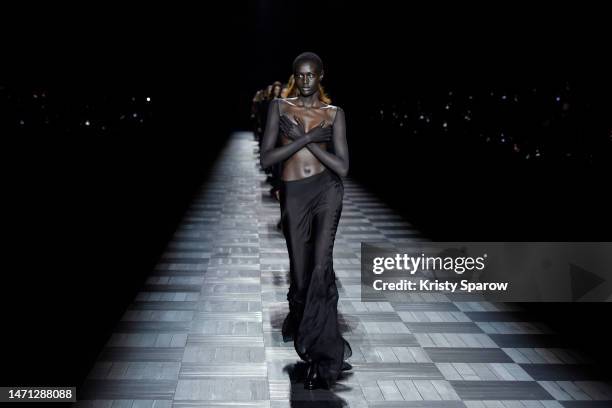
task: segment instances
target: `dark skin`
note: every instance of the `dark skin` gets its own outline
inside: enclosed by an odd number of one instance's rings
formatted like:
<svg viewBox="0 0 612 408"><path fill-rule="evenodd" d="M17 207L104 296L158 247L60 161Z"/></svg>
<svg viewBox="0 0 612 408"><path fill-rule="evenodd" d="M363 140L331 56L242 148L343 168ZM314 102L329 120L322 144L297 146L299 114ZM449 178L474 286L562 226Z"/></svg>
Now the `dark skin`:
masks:
<svg viewBox="0 0 612 408"><path fill-rule="evenodd" d="M266 168L278 162L283 162L281 179L285 181L297 180L315 175L323 171L326 167L342 177L347 176L349 165L348 148L346 139L345 120L344 113L341 108L323 103L319 98L319 84L324 75L322 68L312 61L303 61L295 67L294 77L299 94L296 98L276 99L271 102L262 143L261 162L262 167ZM335 154L328 151L329 143L333 143ZM281 146L275 148L280 135Z"/></svg>

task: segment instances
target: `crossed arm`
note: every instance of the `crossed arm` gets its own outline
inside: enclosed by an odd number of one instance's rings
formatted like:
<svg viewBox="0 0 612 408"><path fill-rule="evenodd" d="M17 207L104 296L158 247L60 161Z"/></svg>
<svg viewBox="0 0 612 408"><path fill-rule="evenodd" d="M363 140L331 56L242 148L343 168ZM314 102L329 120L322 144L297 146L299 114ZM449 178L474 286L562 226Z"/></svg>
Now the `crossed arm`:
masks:
<svg viewBox="0 0 612 408"><path fill-rule="evenodd" d="M346 138L346 132L344 111L338 107L334 121L332 131L332 141L336 154L333 154L325 150L315 143L310 143L306 145L308 150L327 167L331 169L339 175L344 177L348 174L349 162L348 148Z"/></svg>
<svg viewBox="0 0 612 408"><path fill-rule="evenodd" d="M289 143L279 147L275 147L278 135L279 129L280 114L279 109L280 100L272 100L269 110L262 142L262 150L260 156L260 160L262 168L266 168L274 164L287 159L299 150L305 147L322 163L342 177L347 176L349 165L348 148L346 138L345 117L342 109L338 108L333 126L332 139L336 154L330 153L321 148L311 136L311 132L305 133L300 137L295 138Z"/></svg>

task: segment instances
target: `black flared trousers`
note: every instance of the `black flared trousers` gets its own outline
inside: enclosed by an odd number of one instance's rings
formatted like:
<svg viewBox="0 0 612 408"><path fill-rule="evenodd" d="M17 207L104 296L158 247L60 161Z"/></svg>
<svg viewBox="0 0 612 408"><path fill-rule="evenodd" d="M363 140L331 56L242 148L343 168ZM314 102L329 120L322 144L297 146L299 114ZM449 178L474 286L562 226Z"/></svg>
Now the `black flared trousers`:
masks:
<svg viewBox="0 0 612 408"><path fill-rule="evenodd" d="M290 261L290 285L287 297L289 304L289 312L283 324L283 341L293 340L296 351L302 360L309 362L317 362L320 377L330 385L338 379L343 363L352 353L350 346L340 333L337 310L339 296L333 266L333 249L337 228L341 214L344 189L342 179L330 170L326 169L322 172L302 179L291 181L280 181L280 195L281 219Z"/></svg>

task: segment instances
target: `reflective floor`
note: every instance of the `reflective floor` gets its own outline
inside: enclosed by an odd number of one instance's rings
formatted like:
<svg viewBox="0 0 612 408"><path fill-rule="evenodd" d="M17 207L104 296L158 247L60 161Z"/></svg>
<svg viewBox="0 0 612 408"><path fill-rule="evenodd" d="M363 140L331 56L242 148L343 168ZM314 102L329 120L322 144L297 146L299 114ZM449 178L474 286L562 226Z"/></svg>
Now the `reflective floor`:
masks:
<svg viewBox="0 0 612 408"><path fill-rule="evenodd" d="M418 232L351 178L345 180L344 206L333 254L340 294L339 311L345 337L353 347L352 369L333 390L303 390L304 367L290 343L283 343L279 330L287 312L288 260L284 238L275 226L280 216L278 203L270 198L265 175L259 170L257 145L251 133L234 133L214 168L214 174L195 199L159 263L117 325L89 375L85 386L78 390L78 407L448 407L612 407L612 386L593 370L589 361L581 352L565 347L563 339L511 304L482 303L450 294L411 295L409 302L360 302L360 242L400 243L423 239Z"/></svg>

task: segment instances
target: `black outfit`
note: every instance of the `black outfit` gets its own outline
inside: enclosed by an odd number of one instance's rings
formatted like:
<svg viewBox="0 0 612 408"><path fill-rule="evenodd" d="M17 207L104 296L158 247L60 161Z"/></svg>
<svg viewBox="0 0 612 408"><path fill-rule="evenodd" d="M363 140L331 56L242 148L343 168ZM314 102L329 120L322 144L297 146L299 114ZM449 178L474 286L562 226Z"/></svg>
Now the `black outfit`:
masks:
<svg viewBox="0 0 612 408"><path fill-rule="evenodd" d="M282 164L283 163L279 162L263 170L268 174L268 181L272 187L270 191L271 195L274 196L275 192L280 189L280 177L282 170ZM265 129L268 116L268 112L270 107L271 101L266 99L260 102L259 110L262 123L262 127ZM263 136L258 139L259 144L259 148L261 152ZM279 146L280 142L277 142L276 146ZM272 99L276 100L277 98Z"/></svg>
<svg viewBox="0 0 612 408"><path fill-rule="evenodd" d="M290 285L287 297L290 311L283 325L283 341L293 340L296 351L303 360L309 362L318 362L318 376L329 385L333 384L339 377L345 360L352 355L351 347L340 333L337 315L337 306L339 297L333 266L333 246L337 228L341 213L344 190L342 179L330 170L326 169L320 173L298 180L280 182L281 221L286 240L290 261Z"/></svg>
<svg viewBox="0 0 612 408"><path fill-rule="evenodd" d="M258 111L262 130L263 129L265 129L268 116L268 113L271 101L266 98L260 101ZM259 146L261 152L261 150L263 137L259 137Z"/></svg>
<svg viewBox="0 0 612 408"><path fill-rule="evenodd" d="M286 181L279 178L280 192L281 221L290 260L290 286L287 296L290 311L284 322L282 332L284 341L293 341L296 351L301 358L317 368L318 378L330 386L338 379L343 369L350 369L350 365L343 361L352 355L351 345L341 336L337 315L337 306L339 297L333 266L333 246L342 208L344 188L340 174L346 174L346 163L334 160L321 172L302 179ZM303 140L276 147L280 125L280 98L270 103L264 134L261 164L264 169L283 161L305 146ZM333 134L343 138L345 133L344 112L338 107L332 126ZM331 129L317 128L314 132L328 133Z"/></svg>
<svg viewBox="0 0 612 408"><path fill-rule="evenodd" d="M272 187L271 194L274 195L275 191L280 190L280 186L282 170L282 162L278 162L271 166L269 170L270 170L270 183ZM269 103L266 107L266 115L269 108ZM276 143L276 147L280 145L280 140ZM278 98L273 98L276 99ZM261 145L260 148L261 150Z"/></svg>

